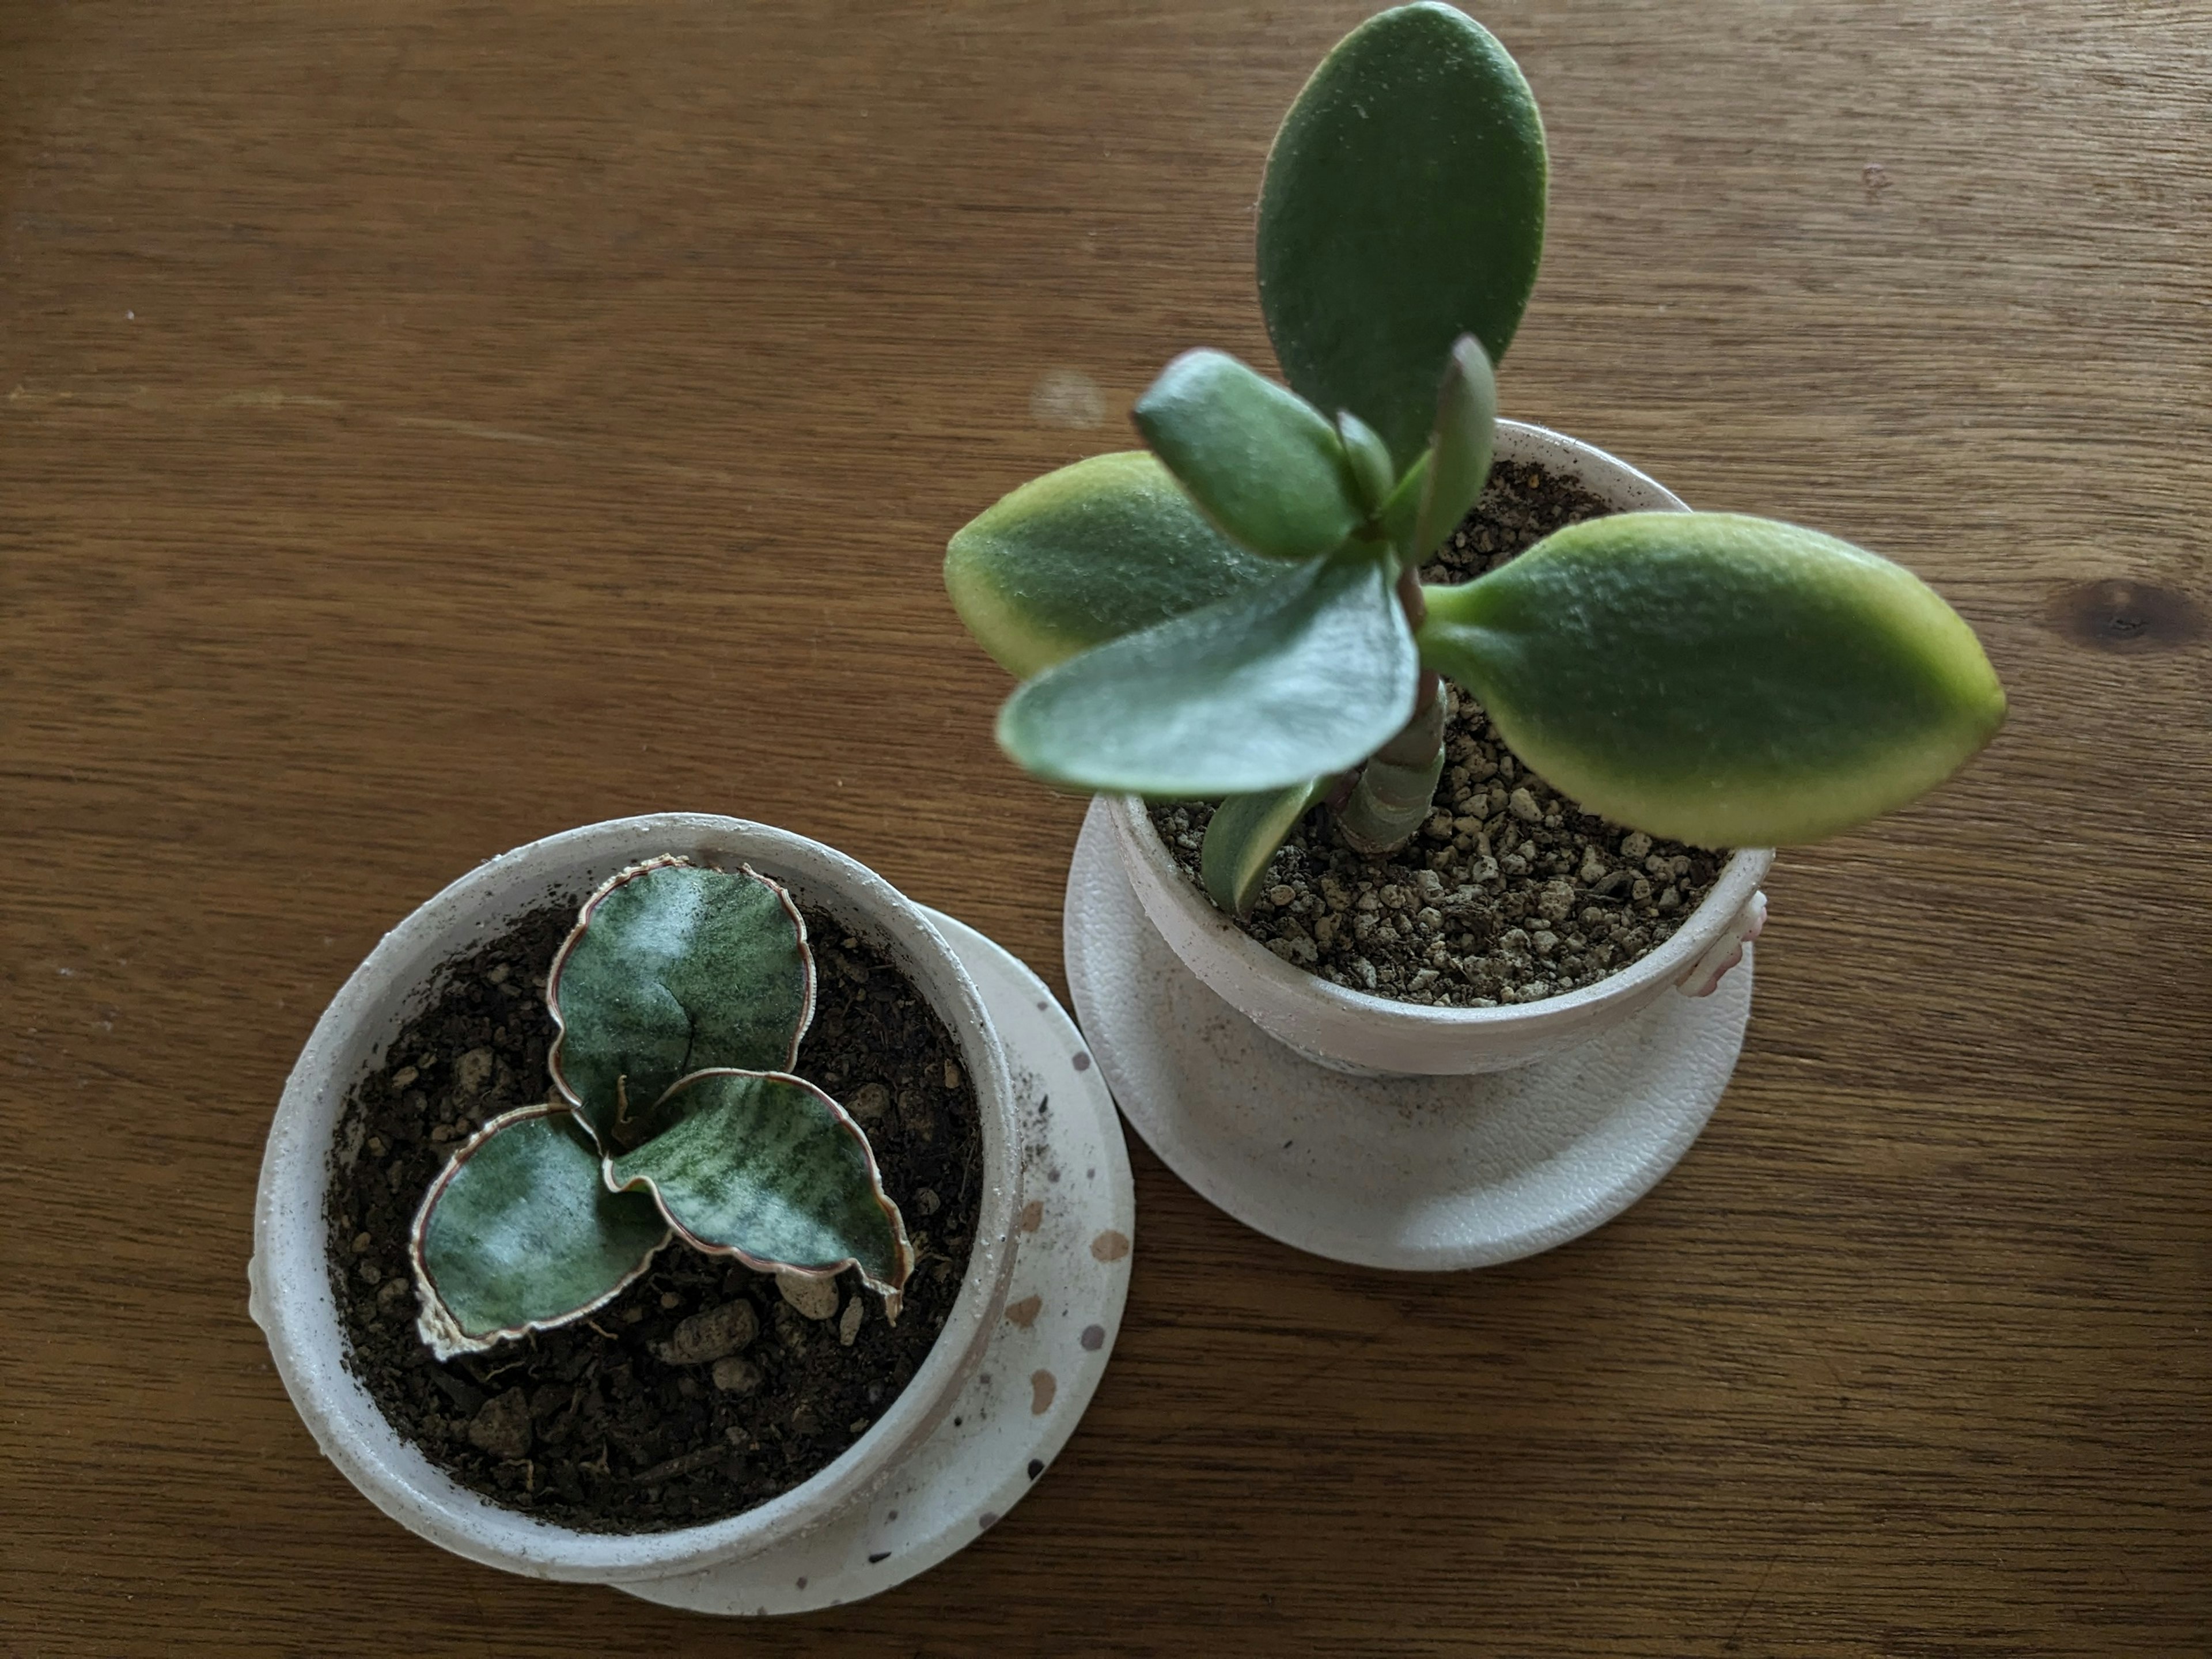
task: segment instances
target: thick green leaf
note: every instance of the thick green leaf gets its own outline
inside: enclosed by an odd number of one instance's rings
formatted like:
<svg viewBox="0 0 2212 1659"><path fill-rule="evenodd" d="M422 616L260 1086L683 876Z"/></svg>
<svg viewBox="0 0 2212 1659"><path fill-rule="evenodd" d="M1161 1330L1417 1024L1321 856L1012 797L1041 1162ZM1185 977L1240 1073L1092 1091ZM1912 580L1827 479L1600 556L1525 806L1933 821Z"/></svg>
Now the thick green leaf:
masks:
<svg viewBox="0 0 2212 1659"><path fill-rule="evenodd" d="M1153 452L1214 523L1233 540L1255 552L1280 559L1305 559L1328 552L1341 544L1365 516L1349 459L1330 421L1304 400L1217 349L1187 351L1172 362L1133 407L1133 418Z"/></svg>
<svg viewBox="0 0 2212 1659"><path fill-rule="evenodd" d="M1335 427L1352 469L1363 506L1370 515L1379 514L1393 492L1396 476L1387 447L1376 432L1348 410L1340 410L1335 416Z"/></svg>
<svg viewBox="0 0 2212 1659"><path fill-rule="evenodd" d="M1024 678L1088 649L1263 585L1281 575L1280 563L1240 549L1208 522L1170 473L1149 453L1134 451L1098 456L1056 471L1016 489L955 535L948 547L944 580L956 608L971 634L1003 667Z"/></svg>
<svg viewBox="0 0 2212 1659"><path fill-rule="evenodd" d="M1275 854L1308 811L1328 797L1340 775L1333 774L1276 791L1233 796L1221 803L1208 823L1201 844L1200 874L1208 894L1218 907L1241 917L1249 915Z"/></svg>
<svg viewBox="0 0 2212 1659"><path fill-rule="evenodd" d="M1426 560L1456 527L1480 497L1491 467L1497 417L1497 392L1491 366L1480 345L1472 336L1464 336L1454 344L1437 402L1434 428L1412 556L1416 562Z"/></svg>
<svg viewBox="0 0 2212 1659"><path fill-rule="evenodd" d="M547 1001L561 1030L548 1062L556 1083L611 1149L626 1148L654 1132L660 1098L681 1077L711 1067L781 1071L793 1064L813 1008L814 971L799 915L781 888L747 868L733 873L662 859L617 874L587 902L549 978Z"/></svg>
<svg viewBox="0 0 2212 1659"><path fill-rule="evenodd" d="M1417 569L1426 554L1416 552L1419 514L1427 495L1427 476L1432 456L1424 451L1401 477L1380 511L1379 524L1383 534L1407 566Z"/></svg>
<svg viewBox="0 0 2212 1659"><path fill-rule="evenodd" d="M1449 350L1462 333L1477 336L1494 364L1510 343L1535 281L1543 238L1547 170L1540 119L1528 85L1502 46L1454 8L1425 3L1383 11L1349 33L1316 70L1286 117L1271 149L1260 204L1257 259L1261 297L1269 333L1291 386L1321 410L1350 409L1381 434L1401 471L1425 446Z"/></svg>
<svg viewBox="0 0 2212 1659"><path fill-rule="evenodd" d="M1377 557L1351 552L1284 571L1274 584L1127 636L1055 667L1021 687L1003 708L997 727L1000 744L1018 763L1048 781L1092 789L1180 798L1213 797L1278 788L1354 764L1396 732L1413 708L1418 665L1410 631L1392 592L1392 573Z"/></svg>
<svg viewBox="0 0 2212 1659"><path fill-rule="evenodd" d="M612 1192L605 1182L599 1148L569 1107L536 1105L495 1118L457 1152L427 1195L414 1224L410 1252L422 1304L419 1323L424 1339L441 1358L575 1320L610 1300L644 1271L653 1254L669 1239L669 1225L648 1196Z"/></svg>
<svg viewBox="0 0 2212 1659"><path fill-rule="evenodd" d="M1904 568L1824 534L1771 521L1726 514L1650 513L1594 520L1559 532L1504 568L1461 586L1430 589L1420 644L1425 662L1472 689L1521 758L1589 810L1651 833L1711 847L1800 843L1842 830L1905 803L1942 781L1991 738L2005 715L2005 696L1971 629L1935 592Z"/></svg>
<svg viewBox="0 0 2212 1659"><path fill-rule="evenodd" d="M913 1262L900 1211L884 1191L872 1150L860 1127L828 1096L798 1078L771 1073L712 1070L684 1079L667 1098L672 1124L647 1145L610 1161L611 1179L619 1187L648 1186L684 1239L702 1249L737 1255L756 1269L830 1273L856 1263L870 1285L895 1301Z"/></svg>

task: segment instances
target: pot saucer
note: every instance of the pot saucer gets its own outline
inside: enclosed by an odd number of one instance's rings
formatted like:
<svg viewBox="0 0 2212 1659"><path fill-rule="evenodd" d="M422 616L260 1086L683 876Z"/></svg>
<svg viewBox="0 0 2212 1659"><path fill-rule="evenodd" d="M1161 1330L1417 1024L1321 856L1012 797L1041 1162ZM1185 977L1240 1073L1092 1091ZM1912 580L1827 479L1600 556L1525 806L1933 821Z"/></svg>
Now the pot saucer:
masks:
<svg viewBox="0 0 2212 1659"><path fill-rule="evenodd" d="M882 1487L809 1533L750 1558L686 1576L617 1585L631 1595L661 1604L727 1616L798 1613L857 1601L893 1587L947 1559L1005 1517L1067 1441L1096 1390L1113 1348L1129 1281L1134 1189L1112 1099L1074 1024L1042 982L1016 957L963 922L922 908L975 984L1003 1042L1026 1132L1024 1158L1025 1206L1007 1308L977 1372L932 1436Z"/></svg>
<svg viewBox="0 0 2212 1659"><path fill-rule="evenodd" d="M1078 1016L1121 1111L1163 1161L1204 1198L1255 1230L1304 1251L1360 1266L1444 1271L1495 1264L1547 1250L1602 1224L1649 1191L1683 1155L1718 1104L1740 1053L1753 990L1752 951L1707 998L1664 994L1647 1009L1566 1054L1500 1073L1446 1076L1352 1076L1312 1062L1261 1030L1184 968L1145 914L1124 871L1103 802L1095 800L1084 823L1069 876L1063 922L1066 970Z"/></svg>

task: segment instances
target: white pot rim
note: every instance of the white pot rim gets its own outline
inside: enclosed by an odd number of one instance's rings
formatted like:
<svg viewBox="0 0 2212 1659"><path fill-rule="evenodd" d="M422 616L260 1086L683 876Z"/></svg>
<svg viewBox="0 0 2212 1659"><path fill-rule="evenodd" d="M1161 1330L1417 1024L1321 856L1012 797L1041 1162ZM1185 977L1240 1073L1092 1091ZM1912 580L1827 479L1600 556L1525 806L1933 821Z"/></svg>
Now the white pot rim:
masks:
<svg viewBox="0 0 2212 1659"><path fill-rule="evenodd" d="M534 1577L605 1583L635 1582L688 1572L740 1559L808 1530L879 1484L929 1433L978 1363L999 1316L1014 1262L1013 1226L1020 1204L1019 1126L1005 1055L973 981L918 908L864 866L820 843L769 826L720 815L671 813L615 819L544 837L480 866L451 884L388 933L331 1000L291 1073L267 1141L257 1194L251 1304L289 1394L325 1455L381 1510L425 1538L466 1558ZM720 1521L659 1533L607 1534L580 1531L501 1506L453 1481L395 1431L343 1364L346 1341L330 1285L324 1205L331 1139L347 1098L444 962L556 890L586 892L607 873L659 853L685 853L717 864L750 863L885 944L953 1034L975 1091L983 1149L982 1199L963 1282L938 1339L914 1376L859 1440L812 1478L769 1502Z"/></svg>
<svg viewBox="0 0 2212 1659"><path fill-rule="evenodd" d="M1277 957L1218 909L1183 872L1154 830L1144 799L1133 795L1108 799L1118 847L1141 902L1186 964L1212 988L1279 1035L1296 1030L1294 1042L1334 1063L1328 1034L1361 1026L1370 1057L1353 1059L1362 1067L1373 1063L1371 1052L1403 1042L1408 1054L1479 1053L1493 1047L1514 1054L1508 1065L1540 1056L1541 1047L1517 1047L1548 1033L1588 1033L1646 1004L1656 991L1692 982L1711 951L1758 914L1759 888L1774 860L1771 848L1733 850L1711 890L1665 942L1639 959L1591 985L1533 1002L1484 1008L1423 1006L1335 984ZM1687 511L1686 504L1649 476L1593 446L1538 426L1500 419L1495 453L1497 464L1537 464L1576 479L1620 510ZM1424 1061L1404 1068L1424 1071L1468 1069Z"/></svg>
<svg viewBox="0 0 2212 1659"><path fill-rule="evenodd" d="M1529 1003L1486 1007L1446 1007L1411 1003L1337 984L1281 959L1214 907L1183 872L1157 834L1142 797L1124 796L1108 799L1123 849L1142 858L1191 926L1213 933L1243 973L1273 987L1284 997L1310 998L1319 1005L1386 1026L1401 1024L1424 1030L1496 1031L1533 1024L1547 1013L1575 1013L1636 997L1656 981L1671 985L1686 980L1718 935L1759 890L1774 856L1772 849L1738 849L1729 856L1711 890L1668 939L1638 960L1589 986Z"/></svg>

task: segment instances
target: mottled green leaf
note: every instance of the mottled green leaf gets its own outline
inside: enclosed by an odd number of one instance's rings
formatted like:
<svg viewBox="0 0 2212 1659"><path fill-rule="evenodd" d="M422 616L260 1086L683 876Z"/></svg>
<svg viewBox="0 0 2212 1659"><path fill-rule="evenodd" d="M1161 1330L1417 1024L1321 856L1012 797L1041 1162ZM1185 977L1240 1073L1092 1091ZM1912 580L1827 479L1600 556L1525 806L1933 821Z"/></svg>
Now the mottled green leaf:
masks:
<svg viewBox="0 0 2212 1659"><path fill-rule="evenodd" d="M1352 552L1285 570L1273 585L1130 635L1060 665L1021 687L1002 709L997 731L1003 748L1028 770L1049 781L1092 789L1173 797L1213 797L1273 789L1354 764L1394 733L1413 708L1418 664L1410 631L1392 593L1392 573L1377 557Z"/></svg>
<svg viewBox="0 0 2212 1659"><path fill-rule="evenodd" d="M1455 528L1480 497L1491 467L1497 417L1497 392L1491 366L1478 340L1465 335L1454 344L1437 397L1434 428L1413 549L1414 562L1425 562Z"/></svg>
<svg viewBox="0 0 2212 1659"><path fill-rule="evenodd" d="M1351 32L1316 70L1282 124L1269 157L1260 204L1257 258L1261 299L1270 335L1291 386L1322 410L1350 409L1381 434L1401 470L1427 444L1437 391L1452 343L1463 333L1479 337L1493 364L1503 358L1532 292L1541 253L1547 169L1540 118L1525 79L1499 43L1457 9L1425 3L1382 12Z"/></svg>
<svg viewBox="0 0 2212 1659"><path fill-rule="evenodd" d="M1278 790L1231 797L1221 803L1208 823L1201 844L1201 876L1207 892L1218 907L1242 917L1250 914L1275 854L1308 811L1326 798L1340 779L1334 774Z"/></svg>
<svg viewBox="0 0 2212 1659"><path fill-rule="evenodd" d="M1463 586L1428 590L1423 659L1474 691L1518 756L1587 809L1650 833L1712 847L1789 844L1819 839L1906 803L1941 781L1990 740L2005 715L2005 696L1971 629L1935 592L1901 567L1812 530L1731 514L1652 513L1613 516L1562 529L1507 566Z"/></svg>
<svg viewBox="0 0 2212 1659"><path fill-rule="evenodd" d="M669 1236L668 1224L648 1196L611 1192L604 1181L600 1152L586 1128L566 1105L538 1105L496 1117L456 1152L427 1195L413 1225L411 1255L422 1306L418 1322L424 1339L441 1358L579 1318L612 1298L639 1275Z"/></svg>
<svg viewBox="0 0 2212 1659"><path fill-rule="evenodd" d="M1237 547L1206 520L1173 477L1149 453L1136 451L1097 456L1036 479L1010 494L956 534L948 546L944 580L956 609L976 641L1007 671L1024 678L1088 649L1263 585L1281 574L1281 564Z"/></svg>
<svg viewBox="0 0 2212 1659"><path fill-rule="evenodd" d="M1136 403L1132 416L1151 448L1213 523L1238 544L1257 553L1281 559L1304 559L1328 552L1341 544L1365 516L1348 459L1330 421L1304 400L1218 350L1200 348L1176 357Z"/></svg>
<svg viewBox="0 0 2212 1659"><path fill-rule="evenodd" d="M856 1264L870 1285L895 1301L911 1267L912 1255L898 1207L884 1192L871 1147L859 1126L827 1095L794 1076L746 1071L709 1071L684 1079L667 1098L671 1126L647 1144L611 1161L611 1179L618 1187L649 1186L683 1237L699 1249L734 1255L762 1272L787 1267L823 1273Z"/></svg>
<svg viewBox="0 0 2212 1659"><path fill-rule="evenodd" d="M561 1030L549 1060L553 1078L611 1151L634 1145L657 1127L654 1108L677 1079L711 1066L779 1071L793 1064L812 1010L813 966L797 910L781 888L749 869L729 872L662 859L617 875L587 902L550 976L547 1000Z"/></svg>

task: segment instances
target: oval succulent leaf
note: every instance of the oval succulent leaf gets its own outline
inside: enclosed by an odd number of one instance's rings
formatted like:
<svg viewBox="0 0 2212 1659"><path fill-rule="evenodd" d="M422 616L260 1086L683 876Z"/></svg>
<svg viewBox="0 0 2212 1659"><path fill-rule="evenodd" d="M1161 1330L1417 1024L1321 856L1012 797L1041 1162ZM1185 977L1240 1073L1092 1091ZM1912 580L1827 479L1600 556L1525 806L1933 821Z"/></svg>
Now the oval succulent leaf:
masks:
<svg viewBox="0 0 2212 1659"><path fill-rule="evenodd" d="M1133 635L1060 665L1021 687L1002 708L997 733L1008 755L1040 778L1085 788L1174 797L1213 797L1280 788L1327 771L1347 769L1389 738L1412 710L1419 665L1410 631L1392 592L1392 575L1377 558L1352 552L1286 570L1273 585Z"/></svg>
<svg viewBox="0 0 2212 1659"><path fill-rule="evenodd" d="M1801 843L1847 829L1911 800L1947 777L1992 738L2005 715L2004 693L1970 628L1934 592L1902 568L1824 534L1771 521L1727 514L1652 513L1607 517L1561 530L1504 568L1462 586L1429 589L1421 643L1425 661L1473 690L1516 754L1587 809L1653 834L1712 847Z"/></svg>
<svg viewBox="0 0 2212 1659"><path fill-rule="evenodd" d="M1478 340L1465 335L1454 344L1437 397L1434 428L1412 553L1415 563L1426 559L1455 528L1480 496L1491 467L1495 438L1498 397L1492 367Z"/></svg>
<svg viewBox="0 0 2212 1659"><path fill-rule="evenodd" d="M747 867L734 874L667 858L626 870L610 880L586 903L549 976L546 999L560 1031L548 1060L554 1082L611 1149L631 1146L654 1132L661 1097L681 1078L711 1066L781 1071L793 1065L813 1009L814 969L800 915L782 888Z"/></svg>
<svg viewBox="0 0 2212 1659"><path fill-rule="evenodd" d="M1209 821L1201 842L1200 872L1206 892L1218 908L1241 917L1250 915L1276 852L1306 813L1327 797L1341 775L1334 774L1275 791L1234 796L1222 802Z"/></svg>
<svg viewBox="0 0 2212 1659"><path fill-rule="evenodd" d="M866 1136L842 1107L812 1085L779 1073L715 1070L685 1078L667 1097L672 1124L647 1145L609 1161L610 1180L619 1188L648 1188L683 1238L700 1249L736 1256L757 1269L827 1274L857 1264L865 1280L896 1306L914 1259L900 1212L885 1191Z"/></svg>
<svg viewBox="0 0 2212 1659"><path fill-rule="evenodd" d="M1200 348L1176 357L1135 404L1132 416L1150 447L1214 524L1241 545L1270 557L1295 560L1318 556L1339 546L1365 516L1349 460L1334 427L1314 406L1221 351Z"/></svg>
<svg viewBox="0 0 2212 1659"><path fill-rule="evenodd" d="M948 546L944 580L956 609L975 640L1007 671L1025 678L1084 651L1267 584L1281 574L1280 564L1237 547L1208 521L1164 466L1146 451L1100 455L1049 473L1013 491L956 534Z"/></svg>
<svg viewBox="0 0 2212 1659"><path fill-rule="evenodd" d="M457 1151L417 1211L410 1243L419 1304L418 1328L426 1343L441 1359L580 1318L612 1298L641 1274L671 1234L666 1221L647 1195L611 1192L604 1180L600 1151L589 1132L566 1104L531 1106L495 1118Z"/></svg>
<svg viewBox="0 0 2212 1659"><path fill-rule="evenodd" d="M1452 342L1466 332L1478 337L1493 363L1504 357L1535 282L1543 239L1547 168L1541 123L1529 88L1502 45L1451 6L1419 3L1384 11L1348 33L1317 69L1285 117L1269 155L1259 210L1257 261L1261 299L1269 333L1291 386L1322 410L1350 409L1379 432L1401 471L1427 443L1437 387Z"/></svg>

